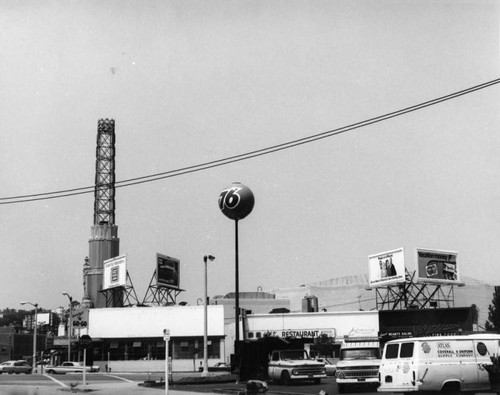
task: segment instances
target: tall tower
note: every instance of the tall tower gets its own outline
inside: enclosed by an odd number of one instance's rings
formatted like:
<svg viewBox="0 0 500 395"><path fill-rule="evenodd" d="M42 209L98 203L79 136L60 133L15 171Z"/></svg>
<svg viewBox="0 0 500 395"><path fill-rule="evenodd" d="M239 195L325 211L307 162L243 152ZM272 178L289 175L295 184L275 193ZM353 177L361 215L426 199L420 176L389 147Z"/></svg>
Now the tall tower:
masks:
<svg viewBox="0 0 500 395"><path fill-rule="evenodd" d="M94 198L94 220L89 241L89 259L86 271L86 284L85 297L89 298L83 302L93 308L112 307L123 307L123 296L120 292L114 295L111 305L106 306L106 297L101 293L103 280L103 261L119 255L119 248L118 227L115 223L115 124L113 119L99 119L98 125Z"/></svg>

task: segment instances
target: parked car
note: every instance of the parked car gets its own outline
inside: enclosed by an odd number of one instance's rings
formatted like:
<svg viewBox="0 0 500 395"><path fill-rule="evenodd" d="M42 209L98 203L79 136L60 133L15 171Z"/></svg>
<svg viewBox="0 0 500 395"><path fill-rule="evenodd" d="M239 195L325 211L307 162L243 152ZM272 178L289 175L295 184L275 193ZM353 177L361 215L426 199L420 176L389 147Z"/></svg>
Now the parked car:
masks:
<svg viewBox="0 0 500 395"><path fill-rule="evenodd" d="M20 373L31 374L32 372L32 366L28 365L26 361L22 360L12 360L10 361L6 361L0 364L0 374L4 373L13 374L13 373L20 374Z"/></svg>
<svg viewBox="0 0 500 395"><path fill-rule="evenodd" d="M326 372L327 376L334 376L336 371L336 363L331 360L327 358L316 358L316 360L325 364Z"/></svg>
<svg viewBox="0 0 500 395"><path fill-rule="evenodd" d="M77 373L83 373L84 368L86 372L97 372L100 370L99 366L88 366L84 367L83 365L78 362L66 361L59 365L55 366L49 366L51 365L45 367L45 372L49 374L54 374Z"/></svg>
<svg viewBox="0 0 500 395"><path fill-rule="evenodd" d="M230 366L226 363L222 362L218 362L213 366L208 366L208 370L209 372L222 371L228 371L228 373L231 369ZM203 371L203 367L199 367L199 371L201 372Z"/></svg>

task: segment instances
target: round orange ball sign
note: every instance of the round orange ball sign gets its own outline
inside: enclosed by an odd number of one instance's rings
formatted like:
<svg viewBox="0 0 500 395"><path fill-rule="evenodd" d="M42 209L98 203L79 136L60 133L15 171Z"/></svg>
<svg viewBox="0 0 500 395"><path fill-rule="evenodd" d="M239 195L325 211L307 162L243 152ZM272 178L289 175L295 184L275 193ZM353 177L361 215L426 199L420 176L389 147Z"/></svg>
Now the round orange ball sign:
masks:
<svg viewBox="0 0 500 395"><path fill-rule="evenodd" d="M249 214L250 214L254 206L255 200L252 191L246 186L238 182L234 182L228 187L221 191L218 202L220 208L224 215L233 220L239 220L244 218Z"/></svg>

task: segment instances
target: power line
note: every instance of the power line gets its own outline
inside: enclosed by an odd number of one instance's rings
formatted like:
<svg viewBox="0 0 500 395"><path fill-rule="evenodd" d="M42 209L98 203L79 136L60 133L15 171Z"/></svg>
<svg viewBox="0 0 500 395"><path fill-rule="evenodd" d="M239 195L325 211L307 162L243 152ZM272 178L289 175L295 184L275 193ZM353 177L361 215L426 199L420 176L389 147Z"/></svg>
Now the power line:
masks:
<svg viewBox="0 0 500 395"><path fill-rule="evenodd" d="M179 176L250 159L307 144L319 140L331 137L407 114L416 111L487 88L500 83L500 78L487 82L405 108L352 124L317 134L241 154L199 164L159 173L117 181L114 187L119 188L131 186ZM0 204L10 204L53 199L91 193L94 192L94 186L86 186L77 188L34 194L5 197L0 198Z"/></svg>

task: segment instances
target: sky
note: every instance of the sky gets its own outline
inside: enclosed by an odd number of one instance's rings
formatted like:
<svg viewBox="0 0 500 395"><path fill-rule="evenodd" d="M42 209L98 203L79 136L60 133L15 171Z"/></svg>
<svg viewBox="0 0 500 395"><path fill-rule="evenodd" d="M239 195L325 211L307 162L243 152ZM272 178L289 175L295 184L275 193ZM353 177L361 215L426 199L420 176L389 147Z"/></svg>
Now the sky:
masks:
<svg viewBox="0 0 500 395"><path fill-rule="evenodd" d="M95 179L97 121L103 117L116 120L116 181L168 171L234 156L318 134L425 102L499 78L499 3L495 1L391 0L268 1L190 0L100 0L0 0L0 129L0 199L91 186ZM116 190L116 216L121 254L127 254L128 271L138 298L142 302L154 272L157 252L180 259L180 300L194 305L203 294L204 254L217 257L208 267L208 295L234 292L235 223L222 214L217 203L220 191L237 180L250 188L256 197L253 212L239 223L239 259L240 291L266 291L368 272L368 255L404 247L406 269L413 271L415 247L456 251L461 276L500 285L499 257L500 223L500 140L499 84L384 121L296 147L215 168ZM90 250L88 241L93 220L93 193L69 197L0 205L0 308L23 308L18 302L27 300L49 309L67 305L66 291L79 301L83 296L82 265Z"/></svg>

